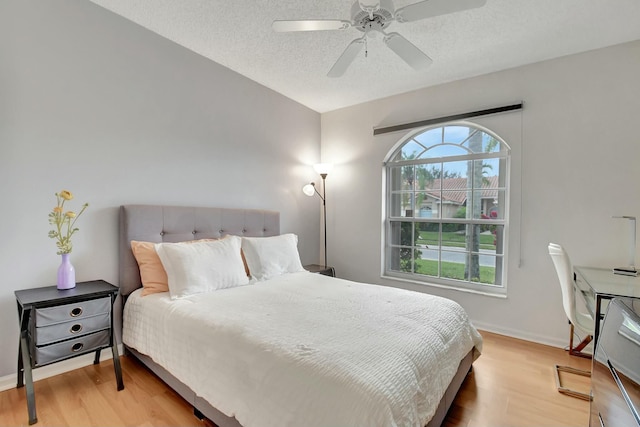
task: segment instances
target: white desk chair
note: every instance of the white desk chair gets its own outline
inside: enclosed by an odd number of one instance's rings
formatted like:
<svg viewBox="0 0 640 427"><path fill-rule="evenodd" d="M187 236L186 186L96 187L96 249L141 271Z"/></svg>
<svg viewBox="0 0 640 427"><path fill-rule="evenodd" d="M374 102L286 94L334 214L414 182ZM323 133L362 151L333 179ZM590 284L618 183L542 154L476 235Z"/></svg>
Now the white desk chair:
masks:
<svg viewBox="0 0 640 427"><path fill-rule="evenodd" d="M567 317L571 325L569 349L570 354L576 356L591 358L590 354L581 351L592 341L594 332L594 320L590 315L580 312L576 309L576 304L575 291L572 266L568 255L561 245L550 243L548 247L549 253L552 259L559 279L563 300L563 306ZM590 376L590 372L569 367L556 365L556 382L558 390L562 393L587 400L591 400L588 394L582 393L563 387L560 381L559 375L559 371L585 376ZM573 348L574 327L578 328L586 336L577 347Z"/></svg>

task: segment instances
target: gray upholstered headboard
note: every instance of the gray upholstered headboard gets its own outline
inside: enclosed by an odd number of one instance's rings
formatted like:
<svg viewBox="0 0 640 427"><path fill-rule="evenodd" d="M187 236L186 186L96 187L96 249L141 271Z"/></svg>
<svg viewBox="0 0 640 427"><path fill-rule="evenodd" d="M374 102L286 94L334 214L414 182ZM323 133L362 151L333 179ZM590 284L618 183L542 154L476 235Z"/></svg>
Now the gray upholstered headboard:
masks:
<svg viewBox="0 0 640 427"><path fill-rule="evenodd" d="M228 234L255 237L280 235L280 212L262 210L198 207L165 206L153 205L125 205L120 207L119 230L119 284L121 294L126 296L141 286L140 273L130 245L131 240L144 241L157 243L164 242L176 242L208 238L218 238Z"/></svg>

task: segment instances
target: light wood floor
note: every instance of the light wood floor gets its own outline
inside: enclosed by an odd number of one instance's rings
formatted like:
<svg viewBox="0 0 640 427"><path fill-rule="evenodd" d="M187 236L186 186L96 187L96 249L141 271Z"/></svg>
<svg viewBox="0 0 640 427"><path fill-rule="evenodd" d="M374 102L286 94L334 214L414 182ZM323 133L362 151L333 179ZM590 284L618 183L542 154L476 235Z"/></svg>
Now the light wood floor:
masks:
<svg viewBox="0 0 640 427"><path fill-rule="evenodd" d="M563 364L589 370L590 360L568 356L563 350L490 333L482 332L484 339L483 354L475 363L451 409L445 422L445 427L524 426L587 426L589 405L586 401L562 395L556 391L553 370L554 364ZM112 363L107 361L36 382L35 386L38 426L211 426L195 418L191 407L134 359L130 357L121 357L125 390L117 393ZM0 426L13 426L28 425L25 392L23 388L0 392ZM567 383L586 392L589 387L588 378Z"/></svg>
<svg viewBox="0 0 640 427"><path fill-rule="evenodd" d="M513 427L536 426L589 426L589 402L561 394L556 389L554 371L554 364L565 365L590 371L590 360L568 355L568 352L558 348L542 345L481 331L484 341L483 353L474 363L473 370L466 380L449 412L444 427L484 427L509 426ZM578 391L589 392L590 386L590 378L574 376L561 376L563 384Z"/></svg>

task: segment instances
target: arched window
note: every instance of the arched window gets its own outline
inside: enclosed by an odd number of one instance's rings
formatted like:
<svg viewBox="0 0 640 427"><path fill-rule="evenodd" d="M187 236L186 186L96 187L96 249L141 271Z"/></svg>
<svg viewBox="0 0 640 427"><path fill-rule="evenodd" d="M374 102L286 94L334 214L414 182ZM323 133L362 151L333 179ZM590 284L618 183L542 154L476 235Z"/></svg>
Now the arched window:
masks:
<svg viewBox="0 0 640 427"><path fill-rule="evenodd" d="M504 267L505 245L508 226L508 180L510 148L500 137L488 130L467 122L459 122L423 129L400 141L390 152L385 163L386 181L385 259L384 274L391 277L493 293L504 293Z"/></svg>

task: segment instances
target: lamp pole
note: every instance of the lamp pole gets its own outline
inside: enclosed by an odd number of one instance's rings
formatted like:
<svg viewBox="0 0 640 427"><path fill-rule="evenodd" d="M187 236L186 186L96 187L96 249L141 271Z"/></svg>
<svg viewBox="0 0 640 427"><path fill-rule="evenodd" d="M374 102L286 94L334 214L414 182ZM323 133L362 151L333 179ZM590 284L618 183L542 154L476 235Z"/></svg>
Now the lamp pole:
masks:
<svg viewBox="0 0 640 427"><path fill-rule="evenodd" d="M323 194L322 198L323 204L323 218L324 240L324 264L325 270L327 267L327 230L326 223L327 225L326 215L326 181L327 173L322 173L321 175L323 182Z"/></svg>

